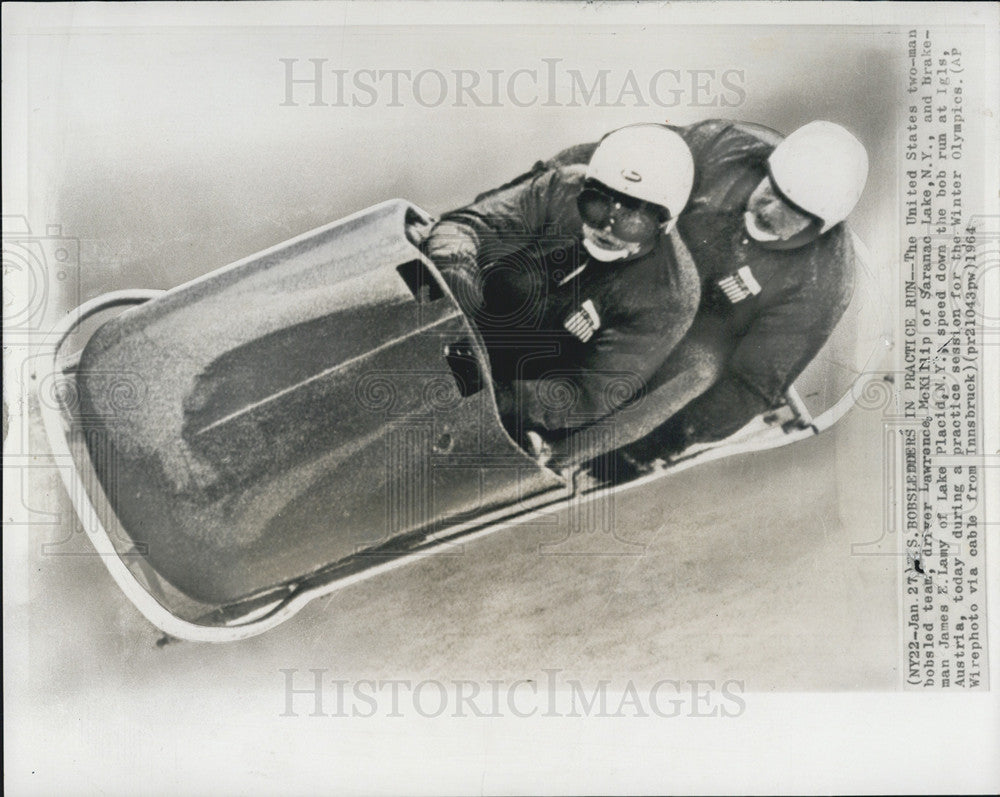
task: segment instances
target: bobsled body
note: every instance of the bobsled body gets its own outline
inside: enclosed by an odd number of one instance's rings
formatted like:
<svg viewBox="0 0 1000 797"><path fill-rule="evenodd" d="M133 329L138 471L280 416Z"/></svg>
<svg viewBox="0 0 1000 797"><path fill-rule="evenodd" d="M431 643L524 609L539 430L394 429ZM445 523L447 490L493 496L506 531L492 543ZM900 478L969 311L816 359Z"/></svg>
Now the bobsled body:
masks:
<svg viewBox="0 0 1000 797"><path fill-rule="evenodd" d="M559 486L562 480L538 466L503 432L475 334L423 255L405 237L404 224L417 210L398 201L322 229L135 308L101 326L84 349L78 371L78 389L90 456L123 528L156 572L185 594L203 602L230 603L387 541ZM119 398L125 374L134 399L125 411Z"/></svg>
<svg viewBox="0 0 1000 797"><path fill-rule="evenodd" d="M396 199L323 227L165 293L127 292L97 299L77 311L57 336L52 359L53 375L69 382L59 411L41 404L53 451L71 456L77 471L63 475L85 528L117 582L148 619L171 636L221 642L259 633L288 617L310 599L461 538L484 534L569 501L585 501L717 457L783 445L813 434L836 420L853 402L852 388L878 349L877 303L864 262L855 299L838 334L798 381L810 387L802 400L793 388L783 406L761 416L730 440L679 456L664 470L623 485L585 480L581 471L556 472L509 437L497 411L488 357L479 336L409 232L430 222L423 210ZM135 305L97 327L77 357L60 351L85 318L124 305Z"/></svg>

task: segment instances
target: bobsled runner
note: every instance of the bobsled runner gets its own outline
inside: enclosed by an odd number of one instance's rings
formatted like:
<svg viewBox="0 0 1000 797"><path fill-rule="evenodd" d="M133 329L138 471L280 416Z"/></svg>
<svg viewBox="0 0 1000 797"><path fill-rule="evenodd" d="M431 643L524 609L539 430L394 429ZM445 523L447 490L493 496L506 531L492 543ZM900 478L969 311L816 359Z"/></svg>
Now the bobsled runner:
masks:
<svg viewBox="0 0 1000 797"><path fill-rule="evenodd" d="M171 638L225 642L258 634L287 619L313 598L405 564L427 553L541 516L571 502L584 502L657 479L712 459L794 443L828 428L852 406L870 357L882 347L878 295L863 255L855 298L843 319L845 341L836 334L780 404L725 441L684 451L656 471L622 484L549 466L509 435L498 414L487 353L478 334L417 244L431 217L406 201L392 200L325 226L169 291L119 290L78 307L53 334L47 374L39 378L60 400L39 402L53 454L74 466L60 469L83 528L120 588L146 618Z"/></svg>

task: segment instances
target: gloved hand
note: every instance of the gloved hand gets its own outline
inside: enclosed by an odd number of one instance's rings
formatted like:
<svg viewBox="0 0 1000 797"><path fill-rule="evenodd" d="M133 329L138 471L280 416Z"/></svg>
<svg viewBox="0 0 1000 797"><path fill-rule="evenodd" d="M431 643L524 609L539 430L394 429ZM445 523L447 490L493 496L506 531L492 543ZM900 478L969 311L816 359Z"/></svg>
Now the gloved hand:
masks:
<svg viewBox="0 0 1000 797"><path fill-rule="evenodd" d="M404 228L405 234L408 240L415 246L421 248L429 235L431 230L436 222L433 218L425 220L421 217L407 223Z"/></svg>

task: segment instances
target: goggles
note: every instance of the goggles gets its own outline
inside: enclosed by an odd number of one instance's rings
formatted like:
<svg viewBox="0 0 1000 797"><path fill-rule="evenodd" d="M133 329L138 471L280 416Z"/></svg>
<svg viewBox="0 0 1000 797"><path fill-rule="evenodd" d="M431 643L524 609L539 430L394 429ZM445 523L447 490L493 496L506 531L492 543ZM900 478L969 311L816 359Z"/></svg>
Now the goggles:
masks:
<svg viewBox="0 0 1000 797"><path fill-rule="evenodd" d="M585 185L577 199L578 210L584 223L601 231L610 225L611 231L620 240L631 243L645 242L654 236L659 226L670 219L670 215L666 210L654 204L618 193L591 183Z"/></svg>

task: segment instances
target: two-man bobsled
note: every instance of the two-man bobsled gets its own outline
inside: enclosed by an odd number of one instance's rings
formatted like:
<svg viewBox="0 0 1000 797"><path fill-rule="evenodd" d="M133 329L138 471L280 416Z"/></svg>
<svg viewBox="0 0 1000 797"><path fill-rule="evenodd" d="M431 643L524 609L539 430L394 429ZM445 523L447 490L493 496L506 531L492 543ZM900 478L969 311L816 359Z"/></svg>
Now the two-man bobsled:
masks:
<svg viewBox="0 0 1000 797"><path fill-rule="evenodd" d="M683 453L662 470L623 485L610 485L568 470L559 473L514 442L498 415L487 352L433 265L418 249L413 231L427 226L429 215L405 201L393 200L325 226L167 292L121 290L78 307L54 334L50 373L40 384L60 402L40 401L53 452L72 457L74 469L60 469L85 530L119 586L148 619L171 638L225 642L261 633L291 616L310 599L395 567L453 541L483 535L565 504L668 475L707 459L783 445L822 431L849 409L868 358L881 331L871 322L875 293L863 258L854 302L841 323L849 334L835 337L800 379L807 401L818 401L813 415L793 387L783 403L722 443ZM91 316L103 320L81 346L76 343Z"/></svg>

